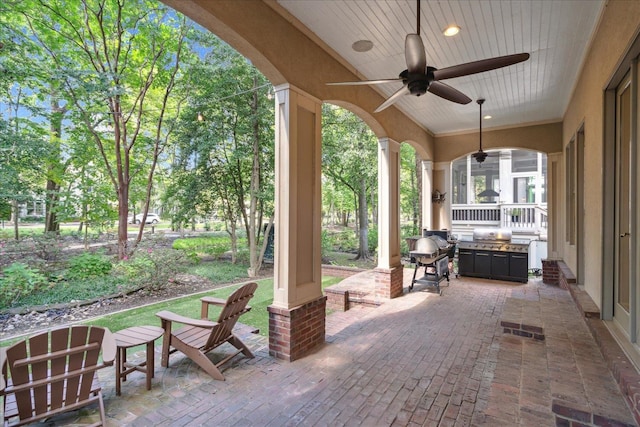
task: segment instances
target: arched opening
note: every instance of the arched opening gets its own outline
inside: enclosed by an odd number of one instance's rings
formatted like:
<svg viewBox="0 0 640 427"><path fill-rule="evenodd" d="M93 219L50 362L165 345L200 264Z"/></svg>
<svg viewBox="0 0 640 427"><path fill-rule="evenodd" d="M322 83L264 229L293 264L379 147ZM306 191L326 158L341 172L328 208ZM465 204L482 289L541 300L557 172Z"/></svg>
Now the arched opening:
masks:
<svg viewBox="0 0 640 427"><path fill-rule="evenodd" d="M480 163L470 154L453 160L450 167L451 185L449 189L451 196L451 232L459 240L472 240L474 230L481 228L507 229L511 232L513 240L529 244L529 269L542 269L542 261L547 255L548 212L547 201L547 154L536 151L521 149L497 149L485 151L488 155L484 162Z"/></svg>

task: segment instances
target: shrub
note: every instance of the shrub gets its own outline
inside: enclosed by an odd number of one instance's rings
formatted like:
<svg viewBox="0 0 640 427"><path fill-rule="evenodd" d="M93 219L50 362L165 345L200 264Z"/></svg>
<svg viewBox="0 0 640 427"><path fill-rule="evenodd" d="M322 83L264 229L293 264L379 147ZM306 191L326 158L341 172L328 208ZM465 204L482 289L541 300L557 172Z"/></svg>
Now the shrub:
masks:
<svg viewBox="0 0 640 427"><path fill-rule="evenodd" d="M374 226L370 226L368 230L368 248L370 253L373 254L377 251L378 241L378 228Z"/></svg>
<svg viewBox="0 0 640 427"><path fill-rule="evenodd" d="M48 283L46 277L37 270L30 267L23 263L15 262L4 269L2 278L0 278L0 305L5 308L10 306L19 298L31 294Z"/></svg>
<svg viewBox="0 0 640 427"><path fill-rule="evenodd" d="M412 224L405 224L401 226L401 236L406 237L419 236L421 235L421 231L419 227Z"/></svg>
<svg viewBox="0 0 640 427"><path fill-rule="evenodd" d="M196 237L180 239L176 239L173 243L173 248L176 249L182 250L190 254L194 253L211 255L217 258L220 257L230 250L230 240L228 235L212 235L205 237ZM237 243L241 248L244 243L243 239L239 238Z"/></svg>
<svg viewBox="0 0 640 427"><path fill-rule="evenodd" d="M131 258L123 260L114 266L115 273L120 275L132 285L136 285L155 290L163 288L169 284L176 274L184 270L189 262L188 257L182 252L171 249L138 250Z"/></svg>
<svg viewBox="0 0 640 427"><path fill-rule="evenodd" d="M93 277L98 277L106 275L112 270L112 264L109 258L103 254L97 253L84 252L84 253L74 257L69 260L69 267L67 276L69 280L80 279L85 279Z"/></svg>
<svg viewBox="0 0 640 427"><path fill-rule="evenodd" d="M356 236L355 232L351 230L347 230L333 235L334 241L334 249L347 252L357 250L359 245Z"/></svg>
<svg viewBox="0 0 640 427"><path fill-rule="evenodd" d="M41 235L32 237L34 248L34 253L41 259L50 262L58 261L62 256L63 241L55 232L49 232Z"/></svg>
<svg viewBox="0 0 640 427"><path fill-rule="evenodd" d="M327 257L329 253L332 249L332 242L329 234L328 231L323 229L321 232L321 255L323 259L327 258Z"/></svg>
<svg viewBox="0 0 640 427"><path fill-rule="evenodd" d="M87 279L62 281L51 285L46 290L42 290L20 298L15 301L14 306L27 307L50 304L66 303L103 297L124 292L129 290L110 275L100 276Z"/></svg>

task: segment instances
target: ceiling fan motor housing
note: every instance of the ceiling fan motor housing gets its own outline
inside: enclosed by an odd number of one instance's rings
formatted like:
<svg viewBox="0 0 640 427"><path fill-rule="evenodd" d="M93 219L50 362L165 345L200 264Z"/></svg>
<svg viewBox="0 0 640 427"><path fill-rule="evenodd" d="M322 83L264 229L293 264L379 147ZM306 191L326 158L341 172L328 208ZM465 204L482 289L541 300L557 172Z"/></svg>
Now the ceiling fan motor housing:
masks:
<svg viewBox="0 0 640 427"><path fill-rule="evenodd" d="M479 163L481 163L485 161L488 155L486 152L482 151L478 151L472 155L476 160Z"/></svg>
<svg viewBox="0 0 640 427"><path fill-rule="evenodd" d="M434 82L434 75L433 73L436 69L433 67L427 67L426 73L409 73L408 70L404 70L399 76L403 79L403 83L406 84L409 91L412 95L419 96L424 95L427 91L433 80Z"/></svg>
<svg viewBox="0 0 640 427"><path fill-rule="evenodd" d="M426 93L430 82L426 79L424 75L415 74L415 75L410 76L408 83L408 88L411 94L416 96L420 96Z"/></svg>

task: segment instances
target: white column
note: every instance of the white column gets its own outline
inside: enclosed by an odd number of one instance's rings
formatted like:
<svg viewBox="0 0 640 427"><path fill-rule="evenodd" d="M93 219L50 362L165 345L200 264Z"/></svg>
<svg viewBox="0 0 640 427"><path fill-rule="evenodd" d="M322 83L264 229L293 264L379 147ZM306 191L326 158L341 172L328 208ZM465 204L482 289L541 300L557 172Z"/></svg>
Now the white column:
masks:
<svg viewBox="0 0 640 427"><path fill-rule="evenodd" d="M561 202L563 194L561 185L563 181L564 172L563 163L563 153L552 153L547 156L548 165L547 170L547 199L548 221L548 256L551 258L558 258L562 257L563 241L565 230L564 212L562 209L563 203Z"/></svg>
<svg viewBox="0 0 640 427"><path fill-rule="evenodd" d="M433 205L433 213L434 217L433 222L434 229L443 230L452 230L451 209L452 209L451 196L452 183L451 176L451 162L439 162L434 164L433 180L434 190L438 190L442 193L446 193L444 202Z"/></svg>
<svg viewBox="0 0 640 427"><path fill-rule="evenodd" d="M499 190L500 194L498 203L516 203L518 202L513 200L513 181L511 178L512 158L510 150L502 150L499 155L499 172L500 188Z"/></svg>
<svg viewBox="0 0 640 427"><path fill-rule="evenodd" d="M378 165L379 210L378 223L378 268L389 269L401 265L400 244L400 214L399 199L400 187L399 183L400 163L400 144L387 138L380 138L379 142Z"/></svg>
<svg viewBox="0 0 640 427"><path fill-rule="evenodd" d="M433 228L432 192L434 191L433 186L433 161L429 160L423 160L421 163L422 191L421 197L422 201L421 209L422 213L422 221L421 228L432 230Z"/></svg>
<svg viewBox="0 0 640 427"><path fill-rule="evenodd" d="M321 283L321 102L291 85L285 84L275 88L276 106L276 126L275 130L276 146L275 175L275 236L274 259L274 306L288 309L322 297Z"/></svg>

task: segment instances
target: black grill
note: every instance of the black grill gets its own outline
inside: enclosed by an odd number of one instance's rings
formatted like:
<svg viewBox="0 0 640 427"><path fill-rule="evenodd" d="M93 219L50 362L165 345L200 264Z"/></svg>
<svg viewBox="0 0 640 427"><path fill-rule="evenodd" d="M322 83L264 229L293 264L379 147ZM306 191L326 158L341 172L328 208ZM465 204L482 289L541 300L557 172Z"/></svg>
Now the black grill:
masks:
<svg viewBox="0 0 640 427"><path fill-rule="evenodd" d="M449 282L449 253L455 252L455 244L452 244L439 235L431 235L431 236L414 239L406 239L409 244L412 263L415 263L415 267L412 282L408 290L412 290L415 283L424 284L435 288L436 292L441 295L440 282L445 279ZM420 267L424 268L424 275L416 280L417 271Z"/></svg>

